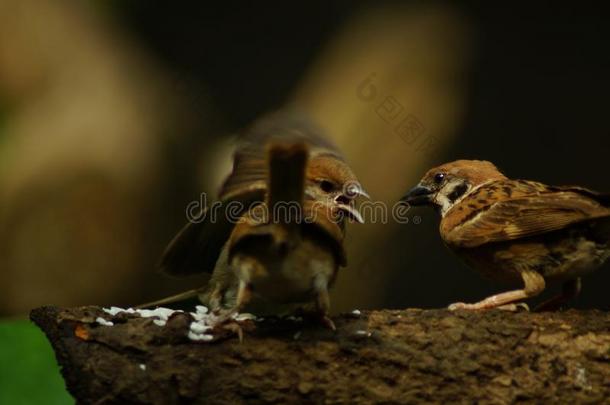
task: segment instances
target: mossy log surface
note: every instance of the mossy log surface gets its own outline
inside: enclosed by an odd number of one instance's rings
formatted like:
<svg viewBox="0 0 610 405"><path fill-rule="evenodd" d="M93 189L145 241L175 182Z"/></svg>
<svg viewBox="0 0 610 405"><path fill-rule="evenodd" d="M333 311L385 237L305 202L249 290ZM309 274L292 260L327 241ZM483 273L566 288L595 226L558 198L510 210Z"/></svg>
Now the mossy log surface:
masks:
<svg viewBox="0 0 610 405"><path fill-rule="evenodd" d="M512 403L610 403L610 314L599 311L575 311L540 313L491 311L475 313L420 309L364 311L360 314L345 314L335 317L336 332L309 323L291 320L244 321L242 343L231 330L217 331L213 342L192 342L187 336L191 318L187 313L173 315L165 326L157 326L151 319L119 314L113 318L114 326L101 326L94 321L99 316L109 316L98 307L69 308L43 307L32 311L31 318L46 334L54 349L69 391L79 403L144 403L161 404L184 403L230 404L249 403Z"/></svg>

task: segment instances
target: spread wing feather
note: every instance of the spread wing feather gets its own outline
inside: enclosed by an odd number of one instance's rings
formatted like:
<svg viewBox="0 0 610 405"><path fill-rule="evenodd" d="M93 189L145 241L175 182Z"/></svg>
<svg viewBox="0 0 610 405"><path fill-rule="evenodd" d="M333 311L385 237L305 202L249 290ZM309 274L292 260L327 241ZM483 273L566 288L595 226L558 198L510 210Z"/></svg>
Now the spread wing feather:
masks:
<svg viewBox="0 0 610 405"><path fill-rule="evenodd" d="M161 271L174 276L186 276L206 272L212 272L222 249L232 230L237 220L251 205L264 199L264 190L255 188L232 197L230 201L221 201L206 209L195 221L187 223L168 245L161 258L160 267ZM241 205L230 205L229 202L236 202Z"/></svg>

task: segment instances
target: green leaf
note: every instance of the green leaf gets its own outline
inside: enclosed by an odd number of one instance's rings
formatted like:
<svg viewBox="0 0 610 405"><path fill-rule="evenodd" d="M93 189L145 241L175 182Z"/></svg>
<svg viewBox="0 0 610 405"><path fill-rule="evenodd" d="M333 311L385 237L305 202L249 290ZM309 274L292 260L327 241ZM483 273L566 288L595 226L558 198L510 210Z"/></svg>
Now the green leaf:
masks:
<svg viewBox="0 0 610 405"><path fill-rule="evenodd" d="M18 405L23 404L73 404L74 400L66 391L64 381L60 374L54 354L49 343L43 333L35 326L27 320L0 321L0 404Z"/></svg>

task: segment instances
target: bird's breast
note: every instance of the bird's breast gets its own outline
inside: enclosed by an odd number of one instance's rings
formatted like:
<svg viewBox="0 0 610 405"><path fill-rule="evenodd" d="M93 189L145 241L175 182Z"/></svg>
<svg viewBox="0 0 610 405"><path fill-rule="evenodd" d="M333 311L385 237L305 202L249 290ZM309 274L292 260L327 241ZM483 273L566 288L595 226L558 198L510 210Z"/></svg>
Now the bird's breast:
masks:
<svg viewBox="0 0 610 405"><path fill-rule="evenodd" d="M607 242L597 240L590 235L586 226L553 232L534 237L496 243L489 243L473 248L454 248L455 253L464 259L466 263L487 277L499 281L519 281L521 271L536 271L549 281L570 279L581 276L593 271L604 263L610 256L610 247Z"/></svg>
<svg viewBox="0 0 610 405"><path fill-rule="evenodd" d="M311 300L317 293L317 283L324 283L327 287L333 282L338 265L330 247L312 239L304 239L287 249L276 249L272 246L259 246L255 251L245 251L237 252L233 258L231 263L239 278L248 283L254 295L269 300L279 303L305 302Z"/></svg>

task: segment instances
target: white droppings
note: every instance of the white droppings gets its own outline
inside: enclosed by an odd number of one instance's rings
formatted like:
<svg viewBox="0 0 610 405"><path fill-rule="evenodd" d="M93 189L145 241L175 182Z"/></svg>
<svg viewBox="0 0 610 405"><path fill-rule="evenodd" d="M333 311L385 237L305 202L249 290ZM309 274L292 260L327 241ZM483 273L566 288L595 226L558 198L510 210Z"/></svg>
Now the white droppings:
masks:
<svg viewBox="0 0 610 405"><path fill-rule="evenodd" d="M213 340L213 336L212 335L204 334L198 334L191 331L188 332L188 337L190 340L197 341L209 341Z"/></svg>
<svg viewBox="0 0 610 405"><path fill-rule="evenodd" d="M361 311L357 309L355 309L352 311L352 315L356 316L360 316L361 315Z"/></svg>
<svg viewBox="0 0 610 405"><path fill-rule="evenodd" d="M575 371L575 384L579 387L583 389L588 390L592 389L592 387L588 380L587 375L586 369L579 364Z"/></svg>
<svg viewBox="0 0 610 405"><path fill-rule="evenodd" d="M101 317L97 317L95 321L97 323L103 326L112 326L114 325L112 321L109 321Z"/></svg>
<svg viewBox="0 0 610 405"><path fill-rule="evenodd" d="M373 334L372 333L364 330L358 330L354 333L356 333L356 335L369 337Z"/></svg>
<svg viewBox="0 0 610 405"><path fill-rule="evenodd" d="M200 334L212 329L212 327L208 326L203 323L199 322L191 322L190 326L190 330L194 332L194 333L198 333Z"/></svg>
<svg viewBox="0 0 610 405"><path fill-rule="evenodd" d="M145 371L147 367L146 366L145 364L139 364L139 368L143 371Z"/></svg>
<svg viewBox="0 0 610 405"><path fill-rule="evenodd" d="M211 333L213 329L223 318L209 312L208 308L202 305L197 305L194 312L188 313L193 320L189 325L188 338L193 341L199 341L208 342L214 339ZM165 327L170 317L176 313L182 313L185 311L159 307L152 309L119 308L115 306L108 308L102 310L113 317L121 313L133 314L145 318L152 318L154 324L160 327ZM260 320L254 315L246 313L232 315L232 319L238 322L246 320ZM113 322L104 319L100 317L95 321L106 326L112 326ZM296 322L302 319L292 317Z"/></svg>
<svg viewBox="0 0 610 405"><path fill-rule="evenodd" d="M195 308L196 312L191 312L190 315L195 320L191 322L189 326L189 331L187 334L188 338L193 341L209 341L213 340L213 335L209 334L212 330L214 326L218 323L219 317L212 313L209 313L208 308L202 305L197 305Z"/></svg>
<svg viewBox="0 0 610 405"><path fill-rule="evenodd" d="M255 315L248 313L242 313L238 314L235 314L233 317L236 321L255 320L257 319Z"/></svg>
<svg viewBox="0 0 610 405"><path fill-rule="evenodd" d="M103 311L111 315L112 316L114 316L121 312L124 312L124 309L122 308L112 306L109 308L103 308Z"/></svg>
<svg viewBox="0 0 610 405"><path fill-rule="evenodd" d="M160 307L153 309L139 309L127 308L111 307L109 308L103 308L103 311L113 316L115 316L121 313L136 314L142 317L147 318L154 318L153 322L160 326L164 326L169 318L175 313L180 313L184 311Z"/></svg>

